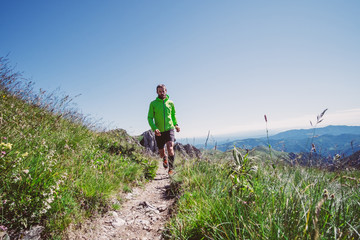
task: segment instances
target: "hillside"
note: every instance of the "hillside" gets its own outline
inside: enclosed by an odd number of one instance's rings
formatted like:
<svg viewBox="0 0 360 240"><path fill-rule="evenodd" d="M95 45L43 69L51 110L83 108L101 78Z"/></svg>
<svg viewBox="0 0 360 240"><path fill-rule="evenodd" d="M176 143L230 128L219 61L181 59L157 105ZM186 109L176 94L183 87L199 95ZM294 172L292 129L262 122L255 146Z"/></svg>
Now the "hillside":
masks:
<svg viewBox="0 0 360 240"><path fill-rule="evenodd" d="M269 137L269 143L267 138L253 138L233 141L218 145L217 149L224 151L231 149L234 145L238 147L251 149L257 146L266 146L270 143L271 147L276 150L281 151L298 153L303 152L310 152L312 142L316 147L318 153L325 157L331 156L338 154L348 156L359 150L360 150L360 126L329 126L327 127L315 129L315 136L313 129L301 130L292 130L283 132Z"/></svg>
<svg viewBox="0 0 360 240"><path fill-rule="evenodd" d="M68 96L60 97L43 92L34 93L30 83L23 79L19 73L15 73L9 68L5 59L0 58L0 110L0 187L0 234L5 230L12 238L16 239L32 226L40 226L42 239L47 239L60 236L69 225L80 223L89 217L111 209L120 207L121 193L131 191L132 187L155 177L157 166L157 161L143 154L143 148L130 136L124 130L116 130L108 132L93 129L94 124L72 108L67 107L72 100Z"/></svg>

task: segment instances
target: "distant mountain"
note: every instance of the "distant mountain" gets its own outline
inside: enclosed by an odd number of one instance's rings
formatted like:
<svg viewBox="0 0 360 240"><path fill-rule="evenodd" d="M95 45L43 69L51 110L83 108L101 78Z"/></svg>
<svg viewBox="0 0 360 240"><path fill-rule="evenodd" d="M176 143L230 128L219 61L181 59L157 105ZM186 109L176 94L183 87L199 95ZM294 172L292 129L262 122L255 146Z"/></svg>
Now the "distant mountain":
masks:
<svg viewBox="0 0 360 240"><path fill-rule="evenodd" d="M316 137L317 136L326 135L331 135L336 136L344 134L351 134L360 135L360 126L333 126L331 125L326 127L320 128L316 128L314 132L314 129L307 129L291 130L279 133L275 135L270 137L272 139L299 139L308 138L312 137L315 132Z"/></svg>
<svg viewBox="0 0 360 240"><path fill-rule="evenodd" d="M292 130L286 131L269 137L269 142L272 148L278 151L291 152L297 153L302 152L309 152L311 149L311 143L314 143L317 153L325 157L332 156L336 154L341 154L345 156L349 156L355 152L360 150L360 126L328 126L323 128ZM251 149L258 146L268 146L268 141L266 137L262 138L252 138L233 141L218 145L216 149L223 151L231 149L235 146L242 148Z"/></svg>

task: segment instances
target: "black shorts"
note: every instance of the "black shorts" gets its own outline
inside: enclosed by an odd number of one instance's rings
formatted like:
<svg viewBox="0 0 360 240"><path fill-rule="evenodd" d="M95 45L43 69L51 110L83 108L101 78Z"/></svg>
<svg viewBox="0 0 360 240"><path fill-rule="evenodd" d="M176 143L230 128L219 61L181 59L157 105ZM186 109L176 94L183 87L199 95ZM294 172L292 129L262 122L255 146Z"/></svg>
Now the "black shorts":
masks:
<svg viewBox="0 0 360 240"><path fill-rule="evenodd" d="M158 149L163 149L165 144L170 141L175 142L175 136L174 129L169 130L164 132L161 132L161 136L156 136L155 134L155 137Z"/></svg>

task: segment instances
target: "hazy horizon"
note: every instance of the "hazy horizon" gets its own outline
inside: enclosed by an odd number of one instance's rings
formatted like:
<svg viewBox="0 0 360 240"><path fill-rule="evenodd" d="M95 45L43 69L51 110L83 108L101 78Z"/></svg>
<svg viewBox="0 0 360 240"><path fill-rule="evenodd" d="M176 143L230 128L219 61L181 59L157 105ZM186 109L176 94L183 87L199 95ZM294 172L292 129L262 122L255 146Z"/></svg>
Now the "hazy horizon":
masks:
<svg viewBox="0 0 360 240"><path fill-rule="evenodd" d="M218 135L214 135L210 132L208 143L212 143L210 145L220 144L236 140L242 140L254 138L262 138L267 136L266 129L262 130L260 130L246 133L242 132L236 132L228 134ZM204 145L207 138L207 135L205 136L190 138L181 138L177 139L177 142L184 144L200 145ZM280 129L274 130L268 129L269 131L269 137L277 135L277 134L293 130L310 130L314 128L310 124L309 127L305 128L300 128ZM335 126L356 127L360 127L360 126L356 125L329 125L321 126L323 125L318 125L314 130L324 128L331 126Z"/></svg>

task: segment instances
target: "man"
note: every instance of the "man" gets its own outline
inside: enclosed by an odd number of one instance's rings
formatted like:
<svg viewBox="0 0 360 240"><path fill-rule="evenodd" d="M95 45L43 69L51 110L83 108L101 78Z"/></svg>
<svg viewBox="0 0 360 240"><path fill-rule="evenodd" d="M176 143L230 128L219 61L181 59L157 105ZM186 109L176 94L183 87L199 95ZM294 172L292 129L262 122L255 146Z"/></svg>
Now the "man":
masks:
<svg viewBox="0 0 360 240"><path fill-rule="evenodd" d="M177 123L175 111L174 104L169 98L166 87L163 83L157 86L156 90L158 97L153 101L150 104L148 115L148 121L151 128L155 133L155 137L159 151L160 156L163 160L163 164L164 168L169 167L169 175L173 174L174 165L174 161L175 155L173 147L174 147L175 136L174 129L175 128L177 132L180 132L180 128ZM168 156L166 156L165 151L164 144L167 148Z"/></svg>

